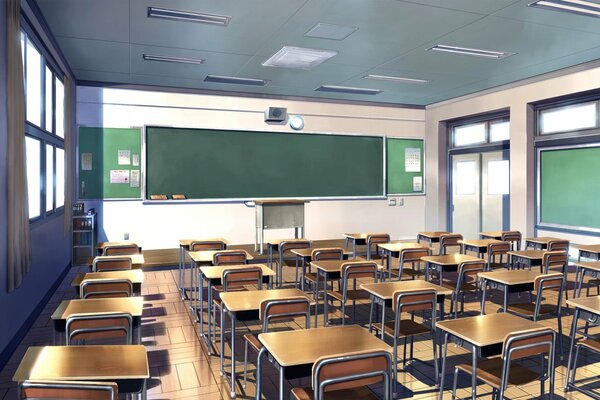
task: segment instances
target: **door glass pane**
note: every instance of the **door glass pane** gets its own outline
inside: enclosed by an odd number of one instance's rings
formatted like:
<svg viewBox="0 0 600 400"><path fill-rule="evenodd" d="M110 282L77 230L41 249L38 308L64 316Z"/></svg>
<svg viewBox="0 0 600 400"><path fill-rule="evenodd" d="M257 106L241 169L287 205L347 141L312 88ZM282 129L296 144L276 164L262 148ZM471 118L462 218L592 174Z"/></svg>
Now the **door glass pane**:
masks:
<svg viewBox="0 0 600 400"><path fill-rule="evenodd" d="M509 140L509 135L510 121L500 121L498 122L492 122L490 125L490 142L495 142L500 141Z"/></svg>
<svg viewBox="0 0 600 400"><path fill-rule="evenodd" d="M28 39L27 41L26 49L27 53L26 57L27 61L26 70L26 114L27 120L37 126L41 126L41 112L42 90L42 56Z"/></svg>
<svg viewBox="0 0 600 400"><path fill-rule="evenodd" d="M45 71L45 129L49 132L53 132L53 89L53 75L51 70L46 66Z"/></svg>
<svg viewBox="0 0 600 400"><path fill-rule="evenodd" d="M480 227L480 154L452 155L452 177L453 187L452 222L452 230L462 234L465 239L475 239L479 237Z"/></svg>
<svg viewBox="0 0 600 400"><path fill-rule="evenodd" d="M455 177L454 175L453 179L455 183L455 194L462 195L466 195L475 194L476 178L476 161L460 161L456 163Z"/></svg>
<svg viewBox="0 0 600 400"><path fill-rule="evenodd" d="M54 208L54 147L51 145L46 145L46 211L52 211Z"/></svg>
<svg viewBox="0 0 600 400"><path fill-rule="evenodd" d="M64 159L65 155L64 153L64 149L60 148L56 148L56 208L64 206L64 190L65 182Z"/></svg>
<svg viewBox="0 0 600 400"><path fill-rule="evenodd" d="M41 180L40 182L41 172L40 164L41 160L41 144L39 140L27 136L25 137L26 151L27 185L28 191L29 218L39 217L41 213L40 195L41 189Z"/></svg>
<svg viewBox="0 0 600 400"><path fill-rule="evenodd" d="M64 85L62 81L56 77L55 78L56 102L56 110L55 114L56 118L56 133L59 137L64 138L64 115L65 111L64 100Z"/></svg>
<svg viewBox="0 0 600 400"><path fill-rule="evenodd" d="M585 104L570 106L557 109L551 109L542 111L540 120L541 124L540 134L547 134L564 131L592 128L596 126L596 103L587 103Z"/></svg>
<svg viewBox="0 0 600 400"><path fill-rule="evenodd" d="M502 195L509 194L509 160L498 160L496 161L488 161L487 172L487 176L488 188L487 193L490 195Z"/></svg>
<svg viewBox="0 0 600 400"><path fill-rule="evenodd" d="M481 143L483 143L486 141L485 136L485 123L475 124L455 127L453 131L453 143L455 147L457 147Z"/></svg>

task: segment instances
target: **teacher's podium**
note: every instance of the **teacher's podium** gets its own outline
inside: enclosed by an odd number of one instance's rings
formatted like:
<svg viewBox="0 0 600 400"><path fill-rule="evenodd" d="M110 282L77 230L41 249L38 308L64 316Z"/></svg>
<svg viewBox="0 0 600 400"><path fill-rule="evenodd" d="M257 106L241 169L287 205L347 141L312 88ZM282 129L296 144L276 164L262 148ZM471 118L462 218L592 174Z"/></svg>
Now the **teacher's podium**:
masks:
<svg viewBox="0 0 600 400"><path fill-rule="evenodd" d="M264 231L270 229L277 229L294 228L295 232L295 238L304 237L304 226L305 205L309 201L301 200L255 200L255 207L256 218L255 229L255 251L259 251L263 255Z"/></svg>

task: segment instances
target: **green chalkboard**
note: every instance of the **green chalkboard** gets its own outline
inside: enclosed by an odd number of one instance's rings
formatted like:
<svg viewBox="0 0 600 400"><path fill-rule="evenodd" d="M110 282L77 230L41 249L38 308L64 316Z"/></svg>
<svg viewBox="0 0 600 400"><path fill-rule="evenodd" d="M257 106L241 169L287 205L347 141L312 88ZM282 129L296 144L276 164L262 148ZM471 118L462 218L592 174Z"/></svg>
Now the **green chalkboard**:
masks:
<svg viewBox="0 0 600 400"><path fill-rule="evenodd" d="M170 199L173 194L184 194L189 199L235 199L317 197L371 197L384 195L383 178L384 163L383 156L383 138L376 136L361 136L322 134L211 130L156 127L146 127L146 195L166 194Z"/></svg>
<svg viewBox="0 0 600 400"><path fill-rule="evenodd" d="M141 174L141 128L135 128L122 129L118 128L105 128L79 127L78 170L78 191L79 199L110 199L141 198L141 175L138 186L134 187L130 181L132 171L136 171ZM127 183L111 183L111 171L128 171L129 178ZM119 150L129 152L129 164L119 164ZM134 154L137 158L138 166L133 165ZM91 170L89 162L91 156Z"/></svg>
<svg viewBox="0 0 600 400"><path fill-rule="evenodd" d="M420 139L396 138L390 137L386 139L387 145L386 155L387 161L387 195L424 194L425 185L424 178L424 141ZM420 157L415 164L419 166L413 171L406 171L406 154L412 155L412 157ZM421 182L420 190L413 185L415 177L420 178Z"/></svg>

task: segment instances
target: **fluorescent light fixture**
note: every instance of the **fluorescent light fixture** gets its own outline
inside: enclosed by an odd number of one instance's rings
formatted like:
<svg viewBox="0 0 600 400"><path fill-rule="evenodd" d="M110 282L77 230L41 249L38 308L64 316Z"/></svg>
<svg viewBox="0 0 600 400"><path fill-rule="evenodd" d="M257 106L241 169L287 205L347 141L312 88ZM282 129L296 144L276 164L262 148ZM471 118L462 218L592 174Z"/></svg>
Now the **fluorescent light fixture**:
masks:
<svg viewBox="0 0 600 400"><path fill-rule="evenodd" d="M226 76L214 75L207 75L204 80L206 82L217 83L234 84L256 86L266 86L269 82L268 80L247 78Z"/></svg>
<svg viewBox="0 0 600 400"><path fill-rule="evenodd" d="M353 33L358 30L358 27L351 27L332 24L322 23L318 23L306 33L305 32L304 36L309 37L325 39L336 40L340 41L344 39Z"/></svg>
<svg viewBox="0 0 600 400"><path fill-rule="evenodd" d="M231 18L230 16L212 14L178 10L153 7L147 7L147 16L150 17L181 21L202 23L220 26L227 26Z"/></svg>
<svg viewBox="0 0 600 400"><path fill-rule="evenodd" d="M370 74L362 78L366 79L379 80L397 82L401 83L418 84L426 84L432 82L428 80L410 78L390 76Z"/></svg>
<svg viewBox="0 0 600 400"><path fill-rule="evenodd" d="M549 9L551 10L567 12L582 15L596 17L600 17L600 4L582 0L539 0L528 4L528 6Z"/></svg>
<svg viewBox="0 0 600 400"><path fill-rule="evenodd" d="M495 51L478 49L461 47L456 46L442 45L441 44L432 47L426 50L439 51L452 53L472 56L495 59L501 59L515 54L517 53Z"/></svg>
<svg viewBox="0 0 600 400"><path fill-rule="evenodd" d="M203 64L205 60L203 59L183 58L179 57L161 56L157 55L143 54L142 56L144 60L150 61L167 62L177 63L190 64Z"/></svg>
<svg viewBox="0 0 600 400"><path fill-rule="evenodd" d="M318 88L314 90L317 91L328 92L349 94L370 95L376 95L384 91L377 89L372 89L352 87L341 86L327 85L323 85Z"/></svg>
<svg viewBox="0 0 600 400"><path fill-rule="evenodd" d="M338 54L338 51L288 46L284 46L261 65L265 66L309 70L311 70L322 63Z"/></svg>

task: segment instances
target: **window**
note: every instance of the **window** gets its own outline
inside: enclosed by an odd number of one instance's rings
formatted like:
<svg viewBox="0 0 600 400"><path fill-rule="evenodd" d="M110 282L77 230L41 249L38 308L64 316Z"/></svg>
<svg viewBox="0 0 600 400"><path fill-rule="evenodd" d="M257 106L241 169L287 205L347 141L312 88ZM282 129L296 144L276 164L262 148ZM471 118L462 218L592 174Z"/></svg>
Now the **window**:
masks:
<svg viewBox="0 0 600 400"><path fill-rule="evenodd" d="M30 219L37 218L41 216L41 201L40 197L41 189L41 167L40 163L41 159L41 142L38 140L28 136L25 137L26 148L26 158L27 172L29 213Z"/></svg>
<svg viewBox="0 0 600 400"><path fill-rule="evenodd" d="M56 135L64 139L64 112L65 114L64 99L65 96L64 91L64 85L62 81L55 76L55 94L56 92L55 101L56 107L55 109Z"/></svg>
<svg viewBox="0 0 600 400"><path fill-rule="evenodd" d="M46 201L46 212L52 212L54 209L54 192L55 188L54 181L54 146L46 144L46 179L45 183Z"/></svg>
<svg viewBox="0 0 600 400"><path fill-rule="evenodd" d="M453 142L455 147L459 147L468 145L484 143L486 142L486 132L484 123L481 123L472 125L459 126L454 129L454 140Z"/></svg>
<svg viewBox="0 0 600 400"><path fill-rule="evenodd" d="M510 123L507 117L493 117L485 121L480 119L476 122L471 121L455 124L451 124L450 132L451 138L451 143L453 148L491 144L498 143L509 140L510 128Z"/></svg>
<svg viewBox="0 0 600 400"><path fill-rule="evenodd" d="M41 105L42 93L42 58L40 53L32 43L28 39L26 46L25 70L26 102L26 115L27 121L39 127L41 126L41 113L42 109Z"/></svg>
<svg viewBox="0 0 600 400"><path fill-rule="evenodd" d="M55 175L55 190L56 196L55 200L56 204L56 208L64 207L64 200L65 178L65 170L64 166L65 158L64 149L56 147L56 152Z"/></svg>
<svg viewBox="0 0 600 400"><path fill-rule="evenodd" d="M597 127L597 101L591 103L579 104L541 110L539 117L539 134L548 134L593 128Z"/></svg>
<svg viewBox="0 0 600 400"><path fill-rule="evenodd" d="M490 142L497 142L507 140L509 140L510 128L510 121L495 121L490 123Z"/></svg>
<svg viewBox="0 0 600 400"><path fill-rule="evenodd" d="M45 91L46 89L45 98L45 130L49 132L53 132L53 109L54 111L53 102L53 74L51 70L46 65L45 72Z"/></svg>

